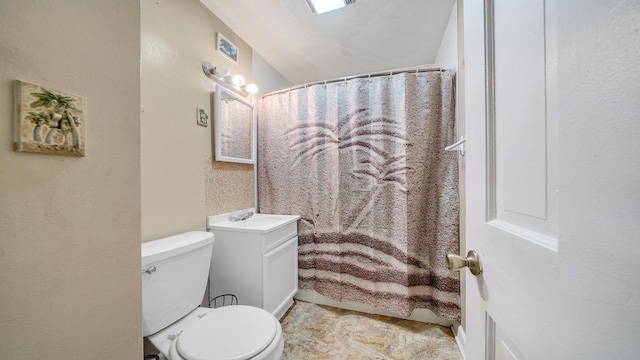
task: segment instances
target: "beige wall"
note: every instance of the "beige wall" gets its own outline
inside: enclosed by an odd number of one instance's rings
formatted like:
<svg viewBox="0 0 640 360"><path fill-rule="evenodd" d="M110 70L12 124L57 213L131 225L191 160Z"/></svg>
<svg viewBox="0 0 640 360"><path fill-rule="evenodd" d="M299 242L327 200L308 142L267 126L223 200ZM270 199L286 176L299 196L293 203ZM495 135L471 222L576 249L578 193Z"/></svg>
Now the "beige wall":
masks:
<svg viewBox="0 0 640 360"><path fill-rule="evenodd" d="M141 102L142 160L141 172L142 180L142 240L147 241L185 231L205 229L206 216L254 206L254 170L252 165L213 162L212 124L207 128L196 125L196 107L205 108L211 116L211 102L214 83L203 75L201 67L203 61L227 65L233 74L242 74L249 83L252 79L252 49L240 38L197 0L142 0ZM239 60L237 66L215 51L215 36L219 31L239 48Z"/></svg>
<svg viewBox="0 0 640 360"><path fill-rule="evenodd" d="M441 68L450 69L458 68L458 14L458 6L455 2L444 34L434 64Z"/></svg>
<svg viewBox="0 0 640 360"><path fill-rule="evenodd" d="M464 65L463 18L463 0L457 0L456 7L453 9L457 12L456 16L457 34L457 69L458 69L456 82L456 108L458 123L458 135L463 137L466 133L466 127L464 107L459 105L464 103L464 90L465 76ZM459 166L459 174L460 180L459 184L460 194L460 255L466 254L468 250L466 244L466 238L467 236L466 227L466 164L465 157L460 157ZM464 329L466 326L466 279L468 272L461 270L461 307L462 319L461 324Z"/></svg>
<svg viewBox="0 0 640 360"><path fill-rule="evenodd" d="M0 154L0 359L140 359L142 355L140 316L140 182L139 85L140 17L138 1L69 0L52 2L23 0L2 0L0 6ZM15 78L86 97L86 158L12 152L13 108L12 82Z"/></svg>
<svg viewBox="0 0 640 360"><path fill-rule="evenodd" d="M457 0L453 7L446 30L443 36L439 51L437 55L435 65L442 68L449 69L456 69L456 112L457 130L458 138L465 135L465 128L463 107L458 106L463 100L464 93L462 88L464 85L464 69L462 62L463 49L462 44L462 0ZM459 164L460 217L460 255L466 254L466 230L465 207L466 195L465 191L466 171L465 156L459 156ZM465 285L467 272L460 270L461 313L462 323L463 329L465 325ZM454 329L458 337L457 325Z"/></svg>
<svg viewBox="0 0 640 360"><path fill-rule="evenodd" d="M253 61L252 65L253 77L255 83L260 84L258 93L255 95L259 98L268 93L290 87L294 85L287 80L258 53L254 51L253 54Z"/></svg>

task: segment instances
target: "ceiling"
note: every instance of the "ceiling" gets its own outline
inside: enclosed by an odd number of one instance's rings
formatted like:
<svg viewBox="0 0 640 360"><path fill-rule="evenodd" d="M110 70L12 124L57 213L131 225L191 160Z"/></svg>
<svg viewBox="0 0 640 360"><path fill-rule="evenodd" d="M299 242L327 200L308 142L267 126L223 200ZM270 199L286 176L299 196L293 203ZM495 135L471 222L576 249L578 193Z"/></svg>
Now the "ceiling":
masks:
<svg viewBox="0 0 640 360"><path fill-rule="evenodd" d="M434 63L444 33L454 4L455 0L362 0L338 10L322 14L312 14L305 0L201 0L208 8L277 70L293 85L328 79Z"/></svg>

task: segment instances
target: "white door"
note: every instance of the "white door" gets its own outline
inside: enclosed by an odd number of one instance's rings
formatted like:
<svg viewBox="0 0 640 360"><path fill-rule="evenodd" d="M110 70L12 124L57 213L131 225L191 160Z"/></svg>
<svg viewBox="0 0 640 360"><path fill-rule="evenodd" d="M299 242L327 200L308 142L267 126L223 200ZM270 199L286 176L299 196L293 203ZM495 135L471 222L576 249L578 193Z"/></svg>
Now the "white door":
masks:
<svg viewBox="0 0 640 360"><path fill-rule="evenodd" d="M462 0L463 63L460 70L461 100L467 143L463 167L466 171L465 249L479 252L485 272L477 278L465 271L465 359L636 359L640 357L640 128L640 1L528 0Z"/></svg>

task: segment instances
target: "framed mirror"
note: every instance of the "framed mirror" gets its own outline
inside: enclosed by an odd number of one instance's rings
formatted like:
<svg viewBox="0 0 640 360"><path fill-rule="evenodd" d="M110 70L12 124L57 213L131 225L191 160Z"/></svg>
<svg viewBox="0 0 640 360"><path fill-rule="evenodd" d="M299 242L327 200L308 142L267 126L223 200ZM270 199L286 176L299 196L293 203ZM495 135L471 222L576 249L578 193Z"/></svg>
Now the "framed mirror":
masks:
<svg viewBox="0 0 640 360"><path fill-rule="evenodd" d="M221 86L216 85L214 99L214 125L215 161L255 164L256 156L256 119L254 106L230 91Z"/></svg>

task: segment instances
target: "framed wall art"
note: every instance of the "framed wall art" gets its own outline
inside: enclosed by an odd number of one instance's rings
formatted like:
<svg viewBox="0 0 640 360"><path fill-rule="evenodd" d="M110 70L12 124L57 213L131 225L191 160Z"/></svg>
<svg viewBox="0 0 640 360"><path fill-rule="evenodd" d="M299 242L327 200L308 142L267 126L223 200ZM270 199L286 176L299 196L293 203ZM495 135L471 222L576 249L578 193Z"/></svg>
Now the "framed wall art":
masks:
<svg viewBox="0 0 640 360"><path fill-rule="evenodd" d="M223 35L218 31L216 38L216 50L224 55L231 61L237 65L238 61L239 52L237 47Z"/></svg>
<svg viewBox="0 0 640 360"><path fill-rule="evenodd" d="M15 113L14 118L14 150L20 152L30 152L77 156L85 156L85 128L86 98L84 97L26 82L15 80L14 87Z"/></svg>
<svg viewBox="0 0 640 360"><path fill-rule="evenodd" d="M201 108L197 108L197 124L201 126L206 127L208 126L208 122L209 116L206 111L206 110Z"/></svg>

